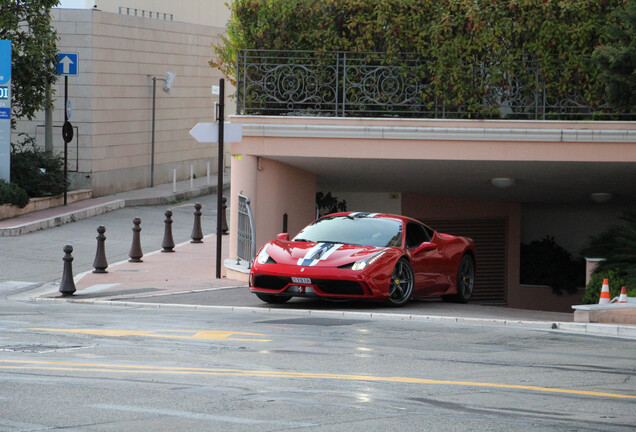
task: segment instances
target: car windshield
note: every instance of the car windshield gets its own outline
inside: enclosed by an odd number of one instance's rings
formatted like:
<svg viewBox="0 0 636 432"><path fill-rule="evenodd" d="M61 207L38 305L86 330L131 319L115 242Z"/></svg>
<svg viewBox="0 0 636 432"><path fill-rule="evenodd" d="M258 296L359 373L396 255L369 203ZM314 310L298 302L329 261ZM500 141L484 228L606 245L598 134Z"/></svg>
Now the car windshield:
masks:
<svg viewBox="0 0 636 432"><path fill-rule="evenodd" d="M328 242L380 247L397 246L401 246L402 236L402 223L396 220L379 218L365 217L339 216L329 216L318 220L308 226L295 237L293 241Z"/></svg>

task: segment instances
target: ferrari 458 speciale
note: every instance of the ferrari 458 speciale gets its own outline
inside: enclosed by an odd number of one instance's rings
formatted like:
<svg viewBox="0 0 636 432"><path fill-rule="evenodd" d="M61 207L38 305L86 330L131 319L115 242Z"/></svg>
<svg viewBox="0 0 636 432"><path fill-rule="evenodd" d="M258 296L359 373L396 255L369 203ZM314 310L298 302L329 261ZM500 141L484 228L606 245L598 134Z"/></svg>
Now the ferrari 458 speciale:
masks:
<svg viewBox="0 0 636 432"><path fill-rule="evenodd" d="M473 292L476 266L473 239L439 233L417 220L398 215L348 212L331 214L318 219L306 227L291 240L288 233L279 234L276 240L266 243L260 250L251 269L249 284L250 290L262 300L269 303L283 303L294 297L317 297L335 300L367 300L382 301L394 306L401 306L413 298L440 296L447 301L468 302Z"/></svg>

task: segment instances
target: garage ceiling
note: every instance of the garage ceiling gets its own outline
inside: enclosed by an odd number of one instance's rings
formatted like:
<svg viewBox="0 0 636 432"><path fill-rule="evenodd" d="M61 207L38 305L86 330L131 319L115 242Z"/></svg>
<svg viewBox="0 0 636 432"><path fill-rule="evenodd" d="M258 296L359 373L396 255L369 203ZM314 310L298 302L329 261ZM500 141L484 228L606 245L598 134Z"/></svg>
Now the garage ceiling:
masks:
<svg viewBox="0 0 636 432"><path fill-rule="evenodd" d="M267 156L272 159L315 173L319 187L326 191L369 192L416 192L425 194L496 201L530 203L591 203L590 193L612 193L612 204L636 205L636 162L591 162L487 161L371 159L280 156ZM491 178L506 177L515 179L514 185L504 189L491 185Z"/></svg>

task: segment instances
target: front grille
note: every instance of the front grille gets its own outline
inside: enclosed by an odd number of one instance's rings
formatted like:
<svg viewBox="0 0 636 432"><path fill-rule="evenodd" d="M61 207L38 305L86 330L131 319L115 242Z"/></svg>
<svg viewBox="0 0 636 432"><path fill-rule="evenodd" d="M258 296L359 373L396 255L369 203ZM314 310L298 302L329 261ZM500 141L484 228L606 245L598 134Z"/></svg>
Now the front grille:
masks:
<svg viewBox="0 0 636 432"><path fill-rule="evenodd" d="M342 295L363 295L364 291L362 287L358 282L343 280L319 279L312 279L312 284L316 286L320 291L327 294ZM258 274L254 276L254 287L259 288L280 291L288 285L293 283L290 277L281 276L263 275Z"/></svg>
<svg viewBox="0 0 636 432"><path fill-rule="evenodd" d="M314 282L319 289L324 292L330 294L355 295L360 295L365 294L361 286L358 282L353 281L341 280L334 280L322 279L320 280L315 280Z"/></svg>
<svg viewBox="0 0 636 432"><path fill-rule="evenodd" d="M291 278L287 277L283 277L267 275L260 275L256 274L254 278L254 287L273 290L282 290L286 286L291 283Z"/></svg>

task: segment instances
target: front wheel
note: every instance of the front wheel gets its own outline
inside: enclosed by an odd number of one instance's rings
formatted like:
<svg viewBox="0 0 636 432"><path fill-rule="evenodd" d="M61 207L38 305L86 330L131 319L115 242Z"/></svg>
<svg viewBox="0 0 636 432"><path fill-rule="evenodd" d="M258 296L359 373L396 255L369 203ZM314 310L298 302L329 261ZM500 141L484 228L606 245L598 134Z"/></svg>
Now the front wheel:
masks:
<svg viewBox="0 0 636 432"><path fill-rule="evenodd" d="M258 298L263 301L267 303L274 304L282 304L287 302L292 297L288 296L285 296L275 295L260 293L255 293Z"/></svg>
<svg viewBox="0 0 636 432"><path fill-rule="evenodd" d="M457 276L457 294L442 297L444 301L447 301L459 303L467 303L471 298L474 286L475 272L475 268L474 259L469 255L464 255L459 266Z"/></svg>
<svg viewBox="0 0 636 432"><path fill-rule="evenodd" d="M392 306L402 306L409 300L412 294L414 285L414 275L411 267L407 259L401 258L397 263L394 269L390 282L388 304Z"/></svg>

